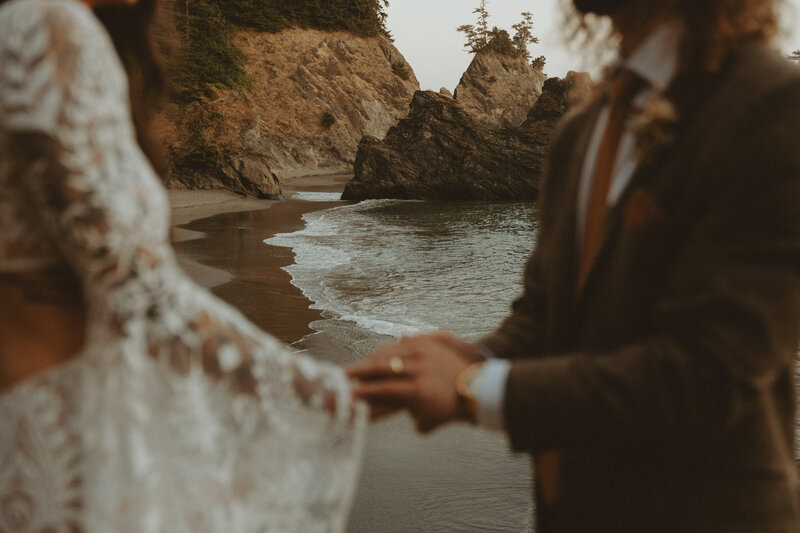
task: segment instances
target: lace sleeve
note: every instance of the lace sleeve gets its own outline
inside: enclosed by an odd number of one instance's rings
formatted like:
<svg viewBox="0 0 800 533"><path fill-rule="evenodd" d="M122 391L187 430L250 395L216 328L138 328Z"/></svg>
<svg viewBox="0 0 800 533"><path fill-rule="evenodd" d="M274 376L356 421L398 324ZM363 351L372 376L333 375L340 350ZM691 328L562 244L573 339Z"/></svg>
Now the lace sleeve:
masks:
<svg viewBox="0 0 800 533"><path fill-rule="evenodd" d="M100 531L341 531L357 471L364 411L351 405L348 383L340 369L288 351L237 312L191 282L179 269L168 241L169 207L164 191L137 145L130 117L126 79L111 42L89 9L77 2L58 0L30 0L9 6L0 27L5 46L0 47L0 113L2 129L22 161L17 184L40 215L42 226L82 281L91 320L84 354L81 412L86 473L84 508L88 529Z"/></svg>

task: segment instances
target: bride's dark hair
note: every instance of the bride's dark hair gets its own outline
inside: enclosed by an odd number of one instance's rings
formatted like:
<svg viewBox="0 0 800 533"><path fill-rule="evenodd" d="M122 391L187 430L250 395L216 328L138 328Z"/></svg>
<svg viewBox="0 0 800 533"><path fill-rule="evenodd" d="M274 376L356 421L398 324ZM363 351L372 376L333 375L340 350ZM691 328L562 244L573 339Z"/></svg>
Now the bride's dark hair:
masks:
<svg viewBox="0 0 800 533"><path fill-rule="evenodd" d="M126 70L129 81L133 120L137 133L138 142L158 172L163 174L166 164L166 156L163 149L163 144L156 139L153 130L153 119L158 108L166 93L168 85L164 67L169 41L168 32L161 0L141 0L133 5L106 6L95 8L95 14L104 25L113 41L119 56Z"/></svg>
<svg viewBox="0 0 800 533"><path fill-rule="evenodd" d="M164 67L165 63L164 58L172 47L172 43L161 0L141 0L133 5L106 6L93 9L96 15L106 28L113 41L119 56L125 68L129 80L133 122L136 129L138 142L158 173L163 175L166 168L166 155L162 146L156 139L152 129L155 112L166 94L168 85ZM0 6L8 1L0 0Z"/></svg>

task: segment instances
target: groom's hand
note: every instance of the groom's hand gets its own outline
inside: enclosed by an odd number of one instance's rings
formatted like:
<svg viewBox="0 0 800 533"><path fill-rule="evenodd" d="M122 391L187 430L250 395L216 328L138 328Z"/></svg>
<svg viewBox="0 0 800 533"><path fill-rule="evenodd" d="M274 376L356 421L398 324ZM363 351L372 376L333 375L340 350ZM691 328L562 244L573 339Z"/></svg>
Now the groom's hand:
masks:
<svg viewBox="0 0 800 533"><path fill-rule="evenodd" d="M473 362L483 358L472 345L447 334L437 334L403 339L398 342L384 346L372 355L348 368L347 372L351 379L359 380L353 391L356 396L369 402L373 409L373 418L404 408L409 410L416 422L417 429L424 434L450 421L470 419L467 411L456 390L457 377Z"/></svg>

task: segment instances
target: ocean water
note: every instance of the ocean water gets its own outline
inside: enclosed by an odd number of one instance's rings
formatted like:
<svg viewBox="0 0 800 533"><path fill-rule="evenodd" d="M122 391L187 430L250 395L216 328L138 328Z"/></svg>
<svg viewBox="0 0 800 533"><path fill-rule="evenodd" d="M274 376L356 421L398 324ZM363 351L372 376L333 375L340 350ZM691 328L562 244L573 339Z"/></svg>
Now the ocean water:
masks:
<svg viewBox="0 0 800 533"><path fill-rule="evenodd" d="M296 256L294 265L287 267L295 285L321 310L334 321L350 322L377 334L396 337L446 328L472 340L493 330L508 312L510 304L522 289L522 269L535 240L537 225L534 203L451 203L385 200L377 200L305 214L306 229L290 234L280 234L264 242L271 245L292 248Z"/></svg>
<svg viewBox="0 0 800 533"><path fill-rule="evenodd" d="M342 363L360 358L392 338L445 328L473 340L493 330L509 311L510 304L521 291L523 266L537 236L536 207L530 203L450 203L403 201L368 201L305 214L306 228L295 233L281 234L265 241L269 245L293 248L296 263L286 268L296 284L326 319L310 324L317 332L294 345L326 359ZM429 436L417 436L409 416L399 416L371 425L359 486L347 529L348 533L466 532L478 531L521 532L531 517L531 471L527 456L511 455L505 435L460 425L449 426ZM298 200L325 201L334 199L324 193L306 193Z"/></svg>

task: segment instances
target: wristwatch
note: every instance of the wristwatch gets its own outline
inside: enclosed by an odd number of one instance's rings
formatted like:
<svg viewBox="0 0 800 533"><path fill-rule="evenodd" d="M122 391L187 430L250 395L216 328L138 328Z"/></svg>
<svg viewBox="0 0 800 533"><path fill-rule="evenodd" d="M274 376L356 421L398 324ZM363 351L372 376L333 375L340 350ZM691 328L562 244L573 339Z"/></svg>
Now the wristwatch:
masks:
<svg viewBox="0 0 800 533"><path fill-rule="evenodd" d="M456 381L456 391L464 413L469 421L474 424L478 422L477 411L476 390L482 374L481 371L485 362L477 362L471 364L460 373Z"/></svg>

